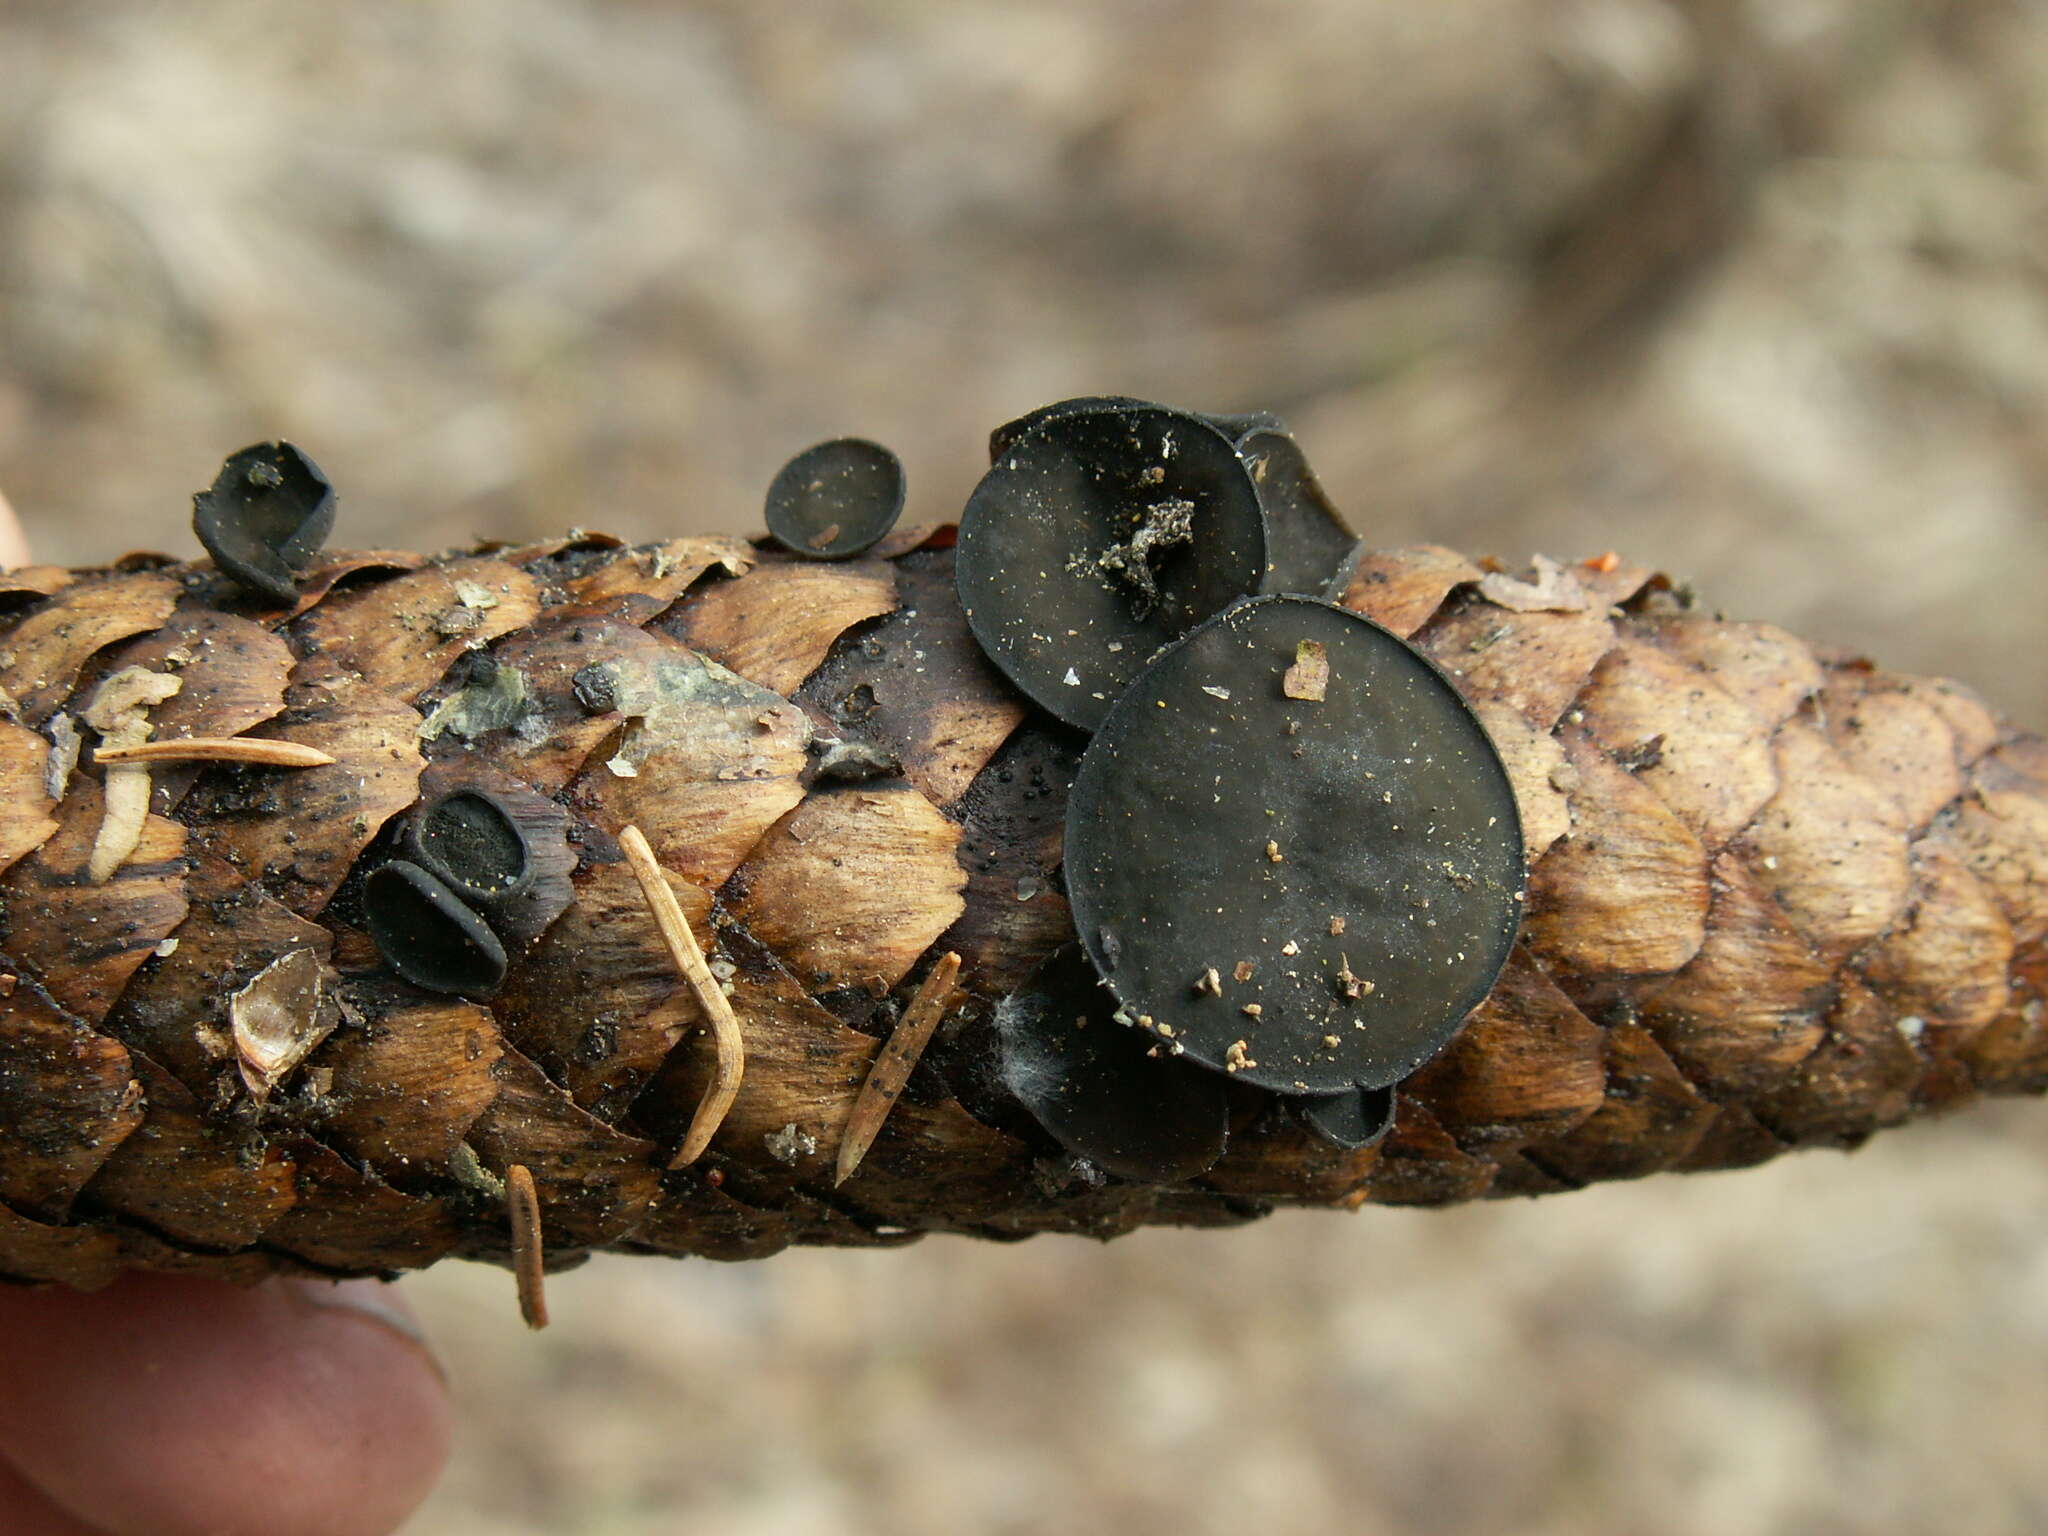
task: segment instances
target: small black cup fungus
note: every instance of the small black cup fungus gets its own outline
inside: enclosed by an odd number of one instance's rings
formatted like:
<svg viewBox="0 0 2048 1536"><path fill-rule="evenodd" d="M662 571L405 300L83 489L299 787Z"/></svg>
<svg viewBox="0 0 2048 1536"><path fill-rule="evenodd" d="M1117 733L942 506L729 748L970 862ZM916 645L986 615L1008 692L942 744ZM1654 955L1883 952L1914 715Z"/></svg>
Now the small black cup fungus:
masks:
<svg viewBox="0 0 2048 1536"><path fill-rule="evenodd" d="M413 860L472 905L499 902L513 895L530 880L532 872L525 835L504 804L487 791L463 787L423 805L407 826L407 850Z"/></svg>
<svg viewBox="0 0 2048 1536"><path fill-rule="evenodd" d="M765 518L768 531L790 552L808 559L845 559L858 555L880 540L895 525L905 503L905 471L894 452L866 439L844 438L819 443L792 458L776 475L766 495Z"/></svg>
<svg viewBox="0 0 2048 1536"><path fill-rule="evenodd" d="M1360 1150L1382 1140L1392 1127L1395 1111L1395 1088L1386 1086L1375 1088L1355 1088L1331 1095L1299 1096L1286 1101L1295 1117L1312 1135L1344 1151Z"/></svg>
<svg viewBox="0 0 2048 1536"><path fill-rule="evenodd" d="M488 921L503 944L514 950L540 935L574 900L572 875L578 859L569 842L570 817L563 807L530 787L471 760L457 759L435 764L422 781L423 800L401 825L399 855L427 870Z"/></svg>
<svg viewBox="0 0 2048 1536"><path fill-rule="evenodd" d="M1238 451L1247 464L1267 517L1268 569L1261 591L1321 596L1357 541L1320 485L1298 443L1280 427L1261 425L1238 438Z"/></svg>
<svg viewBox="0 0 2048 1536"><path fill-rule="evenodd" d="M1271 595L1233 606L1160 655L1117 702L1085 752L1067 805L1065 870L1076 928L1099 972L1128 1012L1170 1026L1191 1059L1283 1094L1325 1094L1395 1083L1440 1049L1495 982L1520 924L1525 873L1516 801L1499 755L1460 694L1420 653L1366 618L1314 599ZM1289 691L1288 676L1305 653L1318 656L1319 686Z"/></svg>
<svg viewBox="0 0 2048 1536"><path fill-rule="evenodd" d="M1117 1021L1114 1004L1077 945L1068 944L1049 957L1018 991L999 1004L993 1017L1001 1048L1000 1076L1004 1086L1063 1148L1119 1177L1143 1183L1174 1183L1197 1177L1222 1157L1228 1136L1228 1089L1224 1080L1176 1058L1169 1038Z"/></svg>
<svg viewBox="0 0 2048 1536"><path fill-rule="evenodd" d="M430 991L475 996L487 995L501 985L507 970L507 952L489 926L443 882L409 860L391 860L371 872L364 884L363 907L370 934L386 964L406 981Z"/></svg>
<svg viewBox="0 0 2048 1536"><path fill-rule="evenodd" d="M1266 569L1265 519L1248 470L1228 438L1198 415L1145 404L1068 402L1037 413L1037 424L1015 438L973 492L961 517L955 572L962 606L980 648L1021 691L1060 719L1088 730L1097 725L1134 675L1157 650L1259 584Z"/></svg>
<svg viewBox="0 0 2048 1536"><path fill-rule="evenodd" d="M250 446L228 457L211 488L194 496L194 532L220 570L248 591L284 606L296 602L295 576L310 563L332 531L337 501L331 483L312 460L290 443L274 442Z"/></svg>

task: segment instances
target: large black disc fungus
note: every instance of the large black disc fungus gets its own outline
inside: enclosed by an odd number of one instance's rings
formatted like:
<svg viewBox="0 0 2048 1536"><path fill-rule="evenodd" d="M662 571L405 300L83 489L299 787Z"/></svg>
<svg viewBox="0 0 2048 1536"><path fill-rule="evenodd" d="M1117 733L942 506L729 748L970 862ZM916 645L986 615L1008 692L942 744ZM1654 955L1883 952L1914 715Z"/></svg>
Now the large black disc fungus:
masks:
<svg viewBox="0 0 2048 1536"><path fill-rule="evenodd" d="M391 860L371 872L364 885L363 905L369 931L384 961L403 979L427 990L474 996L488 995L502 983L507 970L507 952L489 926L443 882L409 860Z"/></svg>
<svg viewBox="0 0 2048 1536"><path fill-rule="evenodd" d="M1419 653L1364 617L1312 599L1271 595L1241 604L1211 620L1153 662L1118 701L1085 753L1067 808L1065 868L1075 925L1096 967L1132 1017L1180 1042L1192 1059L1285 1094L1323 1094L1396 1082L1437 1051L1494 983L1518 929L1525 869L1514 794L1496 750L1455 688Z"/></svg>
<svg viewBox="0 0 2048 1536"><path fill-rule="evenodd" d="M1140 403L1082 410L1047 407L1039 424L1016 438L976 488L961 517L956 572L962 606L980 647L1019 689L1063 721L1092 729L1153 653L1232 601L1256 589L1266 570L1264 517L1248 471L1228 438L1199 416Z"/></svg>
<svg viewBox="0 0 2048 1536"><path fill-rule="evenodd" d="M220 570L246 589L281 605L296 602L295 575L309 564L331 532L337 507L333 487L315 463L296 447L283 441L253 445L228 457L211 488L194 496L194 532Z"/></svg>
<svg viewBox="0 0 2048 1536"><path fill-rule="evenodd" d="M1267 518L1268 569L1261 591L1321 596L1357 540L1325 493L1297 442L1280 427L1260 425L1238 438L1237 448L1249 469Z"/></svg>
<svg viewBox="0 0 2048 1536"><path fill-rule="evenodd" d="M1116 1021L1114 1005L1077 945L1068 944L1049 957L1018 991L1000 1003L993 1016L1001 1047L1000 1077L1005 1087L1065 1149L1120 1177L1146 1183L1176 1183L1200 1175L1222 1157L1228 1135L1228 1095L1225 1080L1189 1066L1159 1037Z"/></svg>
<svg viewBox="0 0 2048 1536"><path fill-rule="evenodd" d="M861 554L888 533L899 517L905 501L905 475L898 457L887 448L862 438L840 438L816 444L788 461L771 482L764 505L767 530L790 552L811 559L847 559Z"/></svg>
<svg viewBox="0 0 2048 1536"><path fill-rule="evenodd" d="M1152 402L1124 396L1086 396L1065 399L1044 405L992 430L989 440L990 464L998 461L1015 441L1051 421L1068 415L1136 408L1159 408ZM1176 412L1197 418L1234 442L1249 434L1262 430L1285 431L1278 417L1264 411L1247 413Z"/></svg>

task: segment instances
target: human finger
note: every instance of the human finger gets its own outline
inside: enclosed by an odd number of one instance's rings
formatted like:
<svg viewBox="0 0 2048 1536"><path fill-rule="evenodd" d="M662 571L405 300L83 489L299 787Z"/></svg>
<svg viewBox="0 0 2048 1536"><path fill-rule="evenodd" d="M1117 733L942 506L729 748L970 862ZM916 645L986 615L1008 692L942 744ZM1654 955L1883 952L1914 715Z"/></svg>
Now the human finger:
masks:
<svg viewBox="0 0 2048 1536"><path fill-rule="evenodd" d="M0 1289L0 1358L8 1362L0 1397L0 1455L59 1508L109 1536L383 1536L397 1528L434 1483L446 1454L450 1415L440 1371L388 1288L372 1283L277 1282L247 1289L195 1278L135 1275L94 1294Z"/></svg>

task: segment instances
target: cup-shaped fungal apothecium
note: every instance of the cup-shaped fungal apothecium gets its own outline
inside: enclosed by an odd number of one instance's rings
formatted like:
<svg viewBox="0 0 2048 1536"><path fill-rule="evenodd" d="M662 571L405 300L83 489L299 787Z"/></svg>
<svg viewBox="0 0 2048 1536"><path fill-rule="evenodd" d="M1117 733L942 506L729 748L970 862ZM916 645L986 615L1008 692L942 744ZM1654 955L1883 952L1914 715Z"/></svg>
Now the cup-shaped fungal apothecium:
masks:
<svg viewBox="0 0 2048 1536"><path fill-rule="evenodd" d="M1265 520L1251 476L1229 438L1199 415L1138 403L1116 402L1087 409L1049 407L1011 442L976 488L961 516L956 573L961 604L977 642L1000 670L1033 701L1070 724L1093 729L1153 654L1237 598L1257 590L1267 571Z"/></svg>
<svg viewBox="0 0 2048 1536"><path fill-rule="evenodd" d="M1213 619L1154 661L1119 700L1086 751L1067 808L1065 868L1077 933L1126 1014L1165 1023L1191 1059L1282 1094L1325 1094L1395 1083L1443 1046L1496 980L1519 926L1525 872L1517 809L1508 775L1488 736L1456 690L1421 654L1364 617L1316 600L1279 596L1250 600ZM1307 642L1319 646L1327 673L1311 698L1291 697L1285 682Z"/></svg>
<svg viewBox="0 0 2048 1536"><path fill-rule="evenodd" d="M335 490L315 462L289 442L270 442L245 448L227 458L212 487L194 497L194 532L222 572L245 589L277 604L290 605L296 601L295 575L309 564L332 530L336 506Z"/></svg>

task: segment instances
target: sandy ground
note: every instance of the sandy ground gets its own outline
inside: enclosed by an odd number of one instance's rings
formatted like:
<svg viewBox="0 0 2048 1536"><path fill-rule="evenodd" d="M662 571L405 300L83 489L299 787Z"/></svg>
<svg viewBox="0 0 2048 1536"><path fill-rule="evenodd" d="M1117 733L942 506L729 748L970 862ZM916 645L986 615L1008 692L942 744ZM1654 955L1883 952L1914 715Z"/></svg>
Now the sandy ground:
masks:
<svg viewBox="0 0 2048 1536"><path fill-rule="evenodd" d="M346 542L428 544L592 525L632 536L752 524L774 467L815 437L857 431L900 449L920 514L958 507L989 425L1062 393L1121 391L1216 408L1281 408L1363 532L1500 553L1622 551L1691 579L1709 602L1912 668L1958 675L2036 726L2048 724L2048 287L2048 19L2037 4L1847 0L1404 4L1402 0L783 4L444 0L334 7L13 0L0 15L0 475L47 559L85 562L139 546L189 552L188 499L231 448L280 434L306 445L342 486ZM603 1261L553 1284L554 1329L526 1337L501 1273L450 1266L408 1284L440 1332L467 1416L458 1465L415 1529L428 1533L1466 1532L2024 1532L2048 1523L2048 1111L2018 1103L1895 1134L1859 1154L1456 1212L1284 1217L1242 1233L784 1256L750 1268Z"/></svg>

